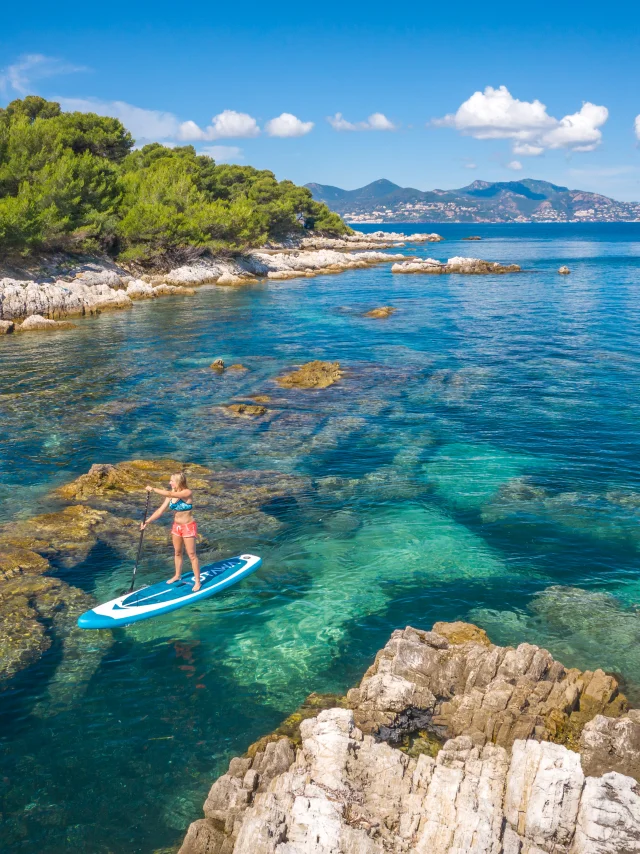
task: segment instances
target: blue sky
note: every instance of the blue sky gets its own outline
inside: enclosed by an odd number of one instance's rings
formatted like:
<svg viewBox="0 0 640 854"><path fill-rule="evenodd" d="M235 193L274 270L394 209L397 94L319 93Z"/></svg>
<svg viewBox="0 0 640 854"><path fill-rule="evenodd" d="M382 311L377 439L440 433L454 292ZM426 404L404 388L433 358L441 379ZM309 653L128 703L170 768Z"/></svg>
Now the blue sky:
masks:
<svg viewBox="0 0 640 854"><path fill-rule="evenodd" d="M0 35L0 105L30 92L61 101L65 108L91 109L120 116L139 139L191 144L217 158L272 169L278 177L354 188L381 177L419 189L460 187L475 179L504 180L533 177L626 199L640 200L640 115L640 4L596 4L570 2L511 4L339 3L136 3L13 4L3 11Z"/></svg>

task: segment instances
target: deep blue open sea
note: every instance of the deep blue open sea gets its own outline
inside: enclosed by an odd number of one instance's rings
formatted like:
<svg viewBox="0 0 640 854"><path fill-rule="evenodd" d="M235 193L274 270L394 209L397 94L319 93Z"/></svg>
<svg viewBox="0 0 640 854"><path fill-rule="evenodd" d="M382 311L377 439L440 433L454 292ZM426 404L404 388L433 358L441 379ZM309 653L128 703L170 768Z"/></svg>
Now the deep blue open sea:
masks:
<svg viewBox="0 0 640 854"><path fill-rule="evenodd" d="M98 646L90 633L69 648L55 642L39 662L3 684L0 696L0 849L20 853L146 854L178 844L189 822L199 817L209 787L229 759L279 723L312 691L343 691L356 682L393 629L410 624L427 628L436 620L469 619L485 627L496 643L541 643L567 665L616 671L632 699L640 699L640 225L428 225L405 229L440 232L447 241L408 248L408 253L440 259L462 254L523 265L523 274L499 276L392 275L390 266L239 288L202 288L191 298L166 298L78 322L75 331L0 338L0 524L47 510L50 490L86 471L94 463L169 456L214 467L258 468L310 477L316 506L292 501L264 509L275 521L267 533L235 530L230 546L259 553L265 563L255 576L213 601L120 631ZM131 561L105 548L81 565L60 570L60 576L102 600L117 594L129 576ZM338 360L348 373L340 383L324 391L283 391L272 382L284 369L313 359ZM255 421L231 420L214 408L242 395L272 394L274 414ZM217 357L249 367L246 372L215 377L208 366ZM168 560L143 560L142 579L159 580L171 568ZM362 313L385 304L398 309L388 320L364 319Z"/></svg>

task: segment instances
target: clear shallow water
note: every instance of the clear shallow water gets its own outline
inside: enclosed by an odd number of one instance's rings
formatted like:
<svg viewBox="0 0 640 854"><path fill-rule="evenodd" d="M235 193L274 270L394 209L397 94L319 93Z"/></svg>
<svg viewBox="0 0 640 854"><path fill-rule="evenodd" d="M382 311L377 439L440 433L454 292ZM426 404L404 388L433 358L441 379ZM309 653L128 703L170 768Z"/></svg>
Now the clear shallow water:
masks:
<svg viewBox="0 0 640 854"><path fill-rule="evenodd" d="M118 632L106 643L87 633L80 646L55 643L41 661L2 686L0 753L3 808L0 846L12 851L144 853L177 843L189 822L198 817L209 786L231 756L274 726L311 691L342 691L355 682L395 627L444 619L474 619L500 643L541 642L569 665L614 669L622 675L632 696L640 699L639 617L640 425L640 225L584 226L429 226L448 241L418 248L415 253L440 259L463 254L522 264L527 273L505 277L393 276L388 267L241 289L201 289L194 298L168 298L79 323L74 332L0 340L0 522L46 510L51 489L85 472L92 463L167 455L215 467L262 468L311 478L307 500L266 507L274 522L267 532L230 530L224 549L261 553L265 565L252 579L204 605ZM81 565L60 571L61 577L104 600L116 594L128 580L130 562L102 546ZM338 359L349 372L340 384L321 392L284 392L271 382L284 368L313 358ZM254 422L229 420L215 406L255 392L273 395L273 415ZM249 373L214 375L207 367L215 357L247 365ZM143 562L142 577L157 581L169 567L169 556ZM360 313L389 303L399 311L387 321L364 320ZM462 242L469 233L483 236L482 243ZM568 278L555 272L565 262L573 272Z"/></svg>

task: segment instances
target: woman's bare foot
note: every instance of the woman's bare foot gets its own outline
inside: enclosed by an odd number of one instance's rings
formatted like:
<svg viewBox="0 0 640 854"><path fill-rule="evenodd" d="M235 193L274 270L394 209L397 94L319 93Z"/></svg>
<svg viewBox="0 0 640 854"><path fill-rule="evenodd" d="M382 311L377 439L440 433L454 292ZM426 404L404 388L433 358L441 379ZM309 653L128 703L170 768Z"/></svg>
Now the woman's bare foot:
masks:
<svg viewBox="0 0 640 854"><path fill-rule="evenodd" d="M176 582L180 580L181 576L177 574L176 573L173 577L166 582L167 584L171 584Z"/></svg>
<svg viewBox="0 0 640 854"><path fill-rule="evenodd" d="M196 584L194 584L193 591L191 592L197 592L201 589L201 585L199 582Z"/></svg>

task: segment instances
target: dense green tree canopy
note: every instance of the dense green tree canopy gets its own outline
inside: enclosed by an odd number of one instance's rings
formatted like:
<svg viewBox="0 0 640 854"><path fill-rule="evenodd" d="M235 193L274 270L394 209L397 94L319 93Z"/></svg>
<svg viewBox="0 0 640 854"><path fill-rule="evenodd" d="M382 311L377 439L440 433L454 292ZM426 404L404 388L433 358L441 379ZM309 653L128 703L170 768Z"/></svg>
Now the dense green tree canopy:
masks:
<svg viewBox="0 0 640 854"><path fill-rule="evenodd" d="M312 229L329 234L341 234L348 230L338 215L313 200L309 191L288 181L278 182L272 172L234 165L217 165L210 157L198 155L192 145L171 149L155 143L134 151L134 139L117 119L79 112L63 113L59 105L31 95L0 110L0 252L14 254L65 249L106 250L130 259L150 260L194 246L213 251L238 251Z"/></svg>

